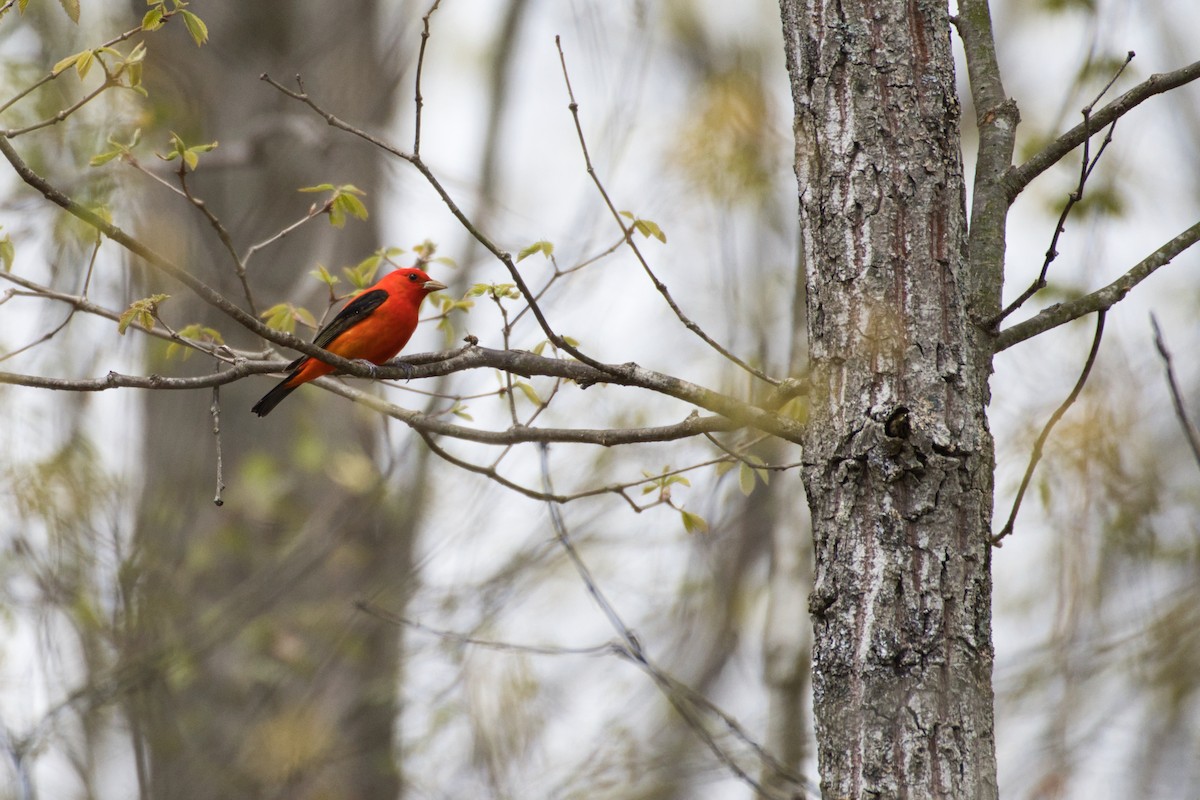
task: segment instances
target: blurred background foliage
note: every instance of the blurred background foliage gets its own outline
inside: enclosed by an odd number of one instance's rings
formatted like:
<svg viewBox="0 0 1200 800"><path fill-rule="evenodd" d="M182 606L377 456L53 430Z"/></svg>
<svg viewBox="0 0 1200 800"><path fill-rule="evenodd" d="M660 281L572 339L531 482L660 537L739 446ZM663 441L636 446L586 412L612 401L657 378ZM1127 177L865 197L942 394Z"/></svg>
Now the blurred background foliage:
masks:
<svg viewBox="0 0 1200 800"><path fill-rule="evenodd" d="M253 378L220 390L225 505L217 507L211 392L67 394L3 387L0 592L6 643L0 663L0 797L584 797L645 798L750 796L643 673L602 647L616 637L557 544L545 507L437 460L411 432L317 389L302 390L267 423L245 411L268 382ZM554 262L535 254L521 263L534 284L603 252L620 238L584 172L552 36L560 33L593 159L618 205L662 226L668 244L645 243L651 261L688 313L719 341L774 375L803 373L803 290L797 268L791 110L774 3L453 1L434 14L423 78L423 155L477 222L513 253L540 239L554 242ZM1161 319L1189 407L1200 414L1197 255L1184 255L1111 313L1103 350L1085 392L1053 434L1015 533L995 555L998 739L1005 797L1192 797L1200 779L1200 558L1200 470L1182 441L1146 316ZM337 231L318 220L256 254L249 275L258 312L288 301L322 316L330 289L308 273L323 265L335 276L377 250L430 240L459 267L435 267L460 296L473 283L505 280L415 174L328 126L257 79L303 74L308 92L339 116L407 147L413 134L413 80L425 4L294 0L230 4L193 2L210 35L200 49L178 23L146 36L145 97L110 91L68 119L15 140L29 164L75 196L106 205L121 223L245 306L248 302L209 224L185 201L124 163L89 168L89 159L141 129L137 160L170 183L169 132L190 144L220 141L189 180L242 250L304 216L314 197L295 190L327 182L360 186L371 216ZM708 532L688 534L668 504L637 513L612 494L568 504L565 522L598 582L662 669L723 709L783 763L815 775L807 701L807 533L802 488L793 470L748 485L709 466L670 488L672 503L704 518ZM1192 60L1199 16L1186 0L995 0L1001 65L1024 118L1019 158L1073 123L1131 49L1139 53L1116 89ZM1187 87L1124 118L1072 221L1035 309L1106 283L1197 218L1200 94ZM555 283L543 302L558 326L601 359L641 363L742 394L747 381L682 331L631 258L619 251ZM117 309L157 291L174 295L161 308L171 325L209 324L238 348L259 345L72 222L6 178L0 184L0 223L15 245L14 275ZM56 303L14 292L0 305L0 354L6 370L70 378L117 372L205 374L205 359L166 358L164 345ZM1004 520L1036 434L1072 385L1090 345L1091 323L1076 323L998 356L991 421L998 438L997 519ZM137 25L144 3L83 1L77 27L56 3L32 0L22 15L10 2L0 16L0 64L8 98L67 56ZM705 441L610 450L556 445L549 454L555 488L563 492L659 474L721 455ZM1079 163L1069 158L1019 200L1009 224L1009 297L1034 279ZM593 427L677 420L687 409L613 388L563 389L538 423ZM497 378L473 374L430 384L380 387L390 399L438 413L467 413L481 426L511 423ZM8 130L46 119L96 86L67 74L2 112ZM443 442L449 451L539 487L538 453ZM706 729L737 762L769 786L779 779L711 715ZM498 347L498 304L480 301L452 324ZM768 463L795 462L796 450L737 438ZM512 346L532 349L542 337L526 316L512 328ZM408 350L440 349L446 339L428 323Z"/></svg>

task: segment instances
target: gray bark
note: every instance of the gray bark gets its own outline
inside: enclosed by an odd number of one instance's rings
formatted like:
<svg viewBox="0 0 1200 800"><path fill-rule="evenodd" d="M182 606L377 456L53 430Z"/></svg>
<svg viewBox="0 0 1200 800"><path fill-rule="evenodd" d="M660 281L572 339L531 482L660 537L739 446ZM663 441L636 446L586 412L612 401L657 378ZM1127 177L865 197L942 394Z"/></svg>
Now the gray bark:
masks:
<svg viewBox="0 0 1200 800"><path fill-rule="evenodd" d="M782 16L795 110L796 162L807 285L812 395L803 461L814 534L815 582L809 605L814 627L814 709L823 794L832 798L889 797L993 798L997 796L991 683L990 564L993 446L986 419L991 342L978 320L993 301L972 295L983 283L969 276L958 106L946 4L940 0L782 0Z"/></svg>

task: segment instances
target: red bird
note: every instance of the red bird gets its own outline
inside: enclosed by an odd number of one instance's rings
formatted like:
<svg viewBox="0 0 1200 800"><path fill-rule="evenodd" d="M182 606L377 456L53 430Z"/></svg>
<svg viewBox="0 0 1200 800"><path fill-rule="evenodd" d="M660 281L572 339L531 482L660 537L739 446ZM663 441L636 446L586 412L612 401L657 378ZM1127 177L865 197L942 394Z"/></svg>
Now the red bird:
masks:
<svg viewBox="0 0 1200 800"><path fill-rule="evenodd" d="M427 294L447 288L444 284L433 280L419 268L405 268L393 271L355 297L316 336L314 344L347 359L382 364L396 356L411 337L417 325L419 307ZM334 366L308 356L304 356L287 365L288 376L253 406L252 411L261 417L266 415L298 386L334 371Z"/></svg>

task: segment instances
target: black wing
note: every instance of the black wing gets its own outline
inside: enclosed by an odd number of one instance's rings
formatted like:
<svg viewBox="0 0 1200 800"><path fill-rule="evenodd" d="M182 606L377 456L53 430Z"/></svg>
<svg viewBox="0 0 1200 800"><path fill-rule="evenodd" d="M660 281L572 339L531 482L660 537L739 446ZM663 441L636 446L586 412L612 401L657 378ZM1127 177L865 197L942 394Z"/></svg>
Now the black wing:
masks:
<svg viewBox="0 0 1200 800"><path fill-rule="evenodd" d="M339 336L367 317L388 299L388 294L383 288L362 293L349 303L323 328L319 332L314 340L315 345L325 348ZM293 370L309 357L303 356L288 364L288 371Z"/></svg>

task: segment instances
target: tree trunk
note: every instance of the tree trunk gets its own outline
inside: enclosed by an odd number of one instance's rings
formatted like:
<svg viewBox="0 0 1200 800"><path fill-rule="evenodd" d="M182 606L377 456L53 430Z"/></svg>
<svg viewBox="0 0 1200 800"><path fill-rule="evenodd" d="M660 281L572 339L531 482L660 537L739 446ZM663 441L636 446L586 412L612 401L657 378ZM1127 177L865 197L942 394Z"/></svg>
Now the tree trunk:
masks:
<svg viewBox="0 0 1200 800"><path fill-rule="evenodd" d="M137 641L131 655L163 651L162 674L147 683L131 706L143 797L201 800L234 797L394 799L400 791L395 739L400 665L398 628L353 609L352 601L364 597L399 611L411 566L412 535L422 505L424 472L410 467L411 455L381 456L379 421L312 387L303 387L268 419L254 417L249 406L275 382L264 377L221 389L221 424L226 490L223 508L211 503L216 476L209 394L145 392L145 490L138 521ZM153 45L147 75L153 102L175 105L166 115L189 144L220 139L220 148L204 156L189 185L223 221L240 253L299 218L316 197L295 190L323 182L352 183L365 190L373 213L383 186L380 153L316 121L257 78L264 70L285 83L301 72L308 89L355 123L376 131L389 120L398 58L384 48L375 24L381 12L376 0L356 0L335 7L312 0L275 0L198 8L212 34L210 45L198 50L180 27L163 32L176 37L177 50ZM248 266L258 311L289 299L321 316L326 290L308 275L319 261L336 274L381 246L375 213L367 222L352 220L340 231L317 218L257 254ZM246 307L232 264L203 217L187 204L168 195L144 208L141 237ZM174 295L164 313L181 324L196 321L221 327L239 347L256 344L173 286L160 287ZM194 358L172 369L212 370Z"/></svg>
<svg viewBox="0 0 1200 800"><path fill-rule="evenodd" d="M830 798L893 797L996 798L993 722L990 559L993 447L986 418L991 340L976 318L966 251L967 235L957 96L945 0L781 0L782 16L795 111L796 161L807 285L812 394L803 468L812 516L816 578L809 605L814 627L814 707L823 795Z"/></svg>

